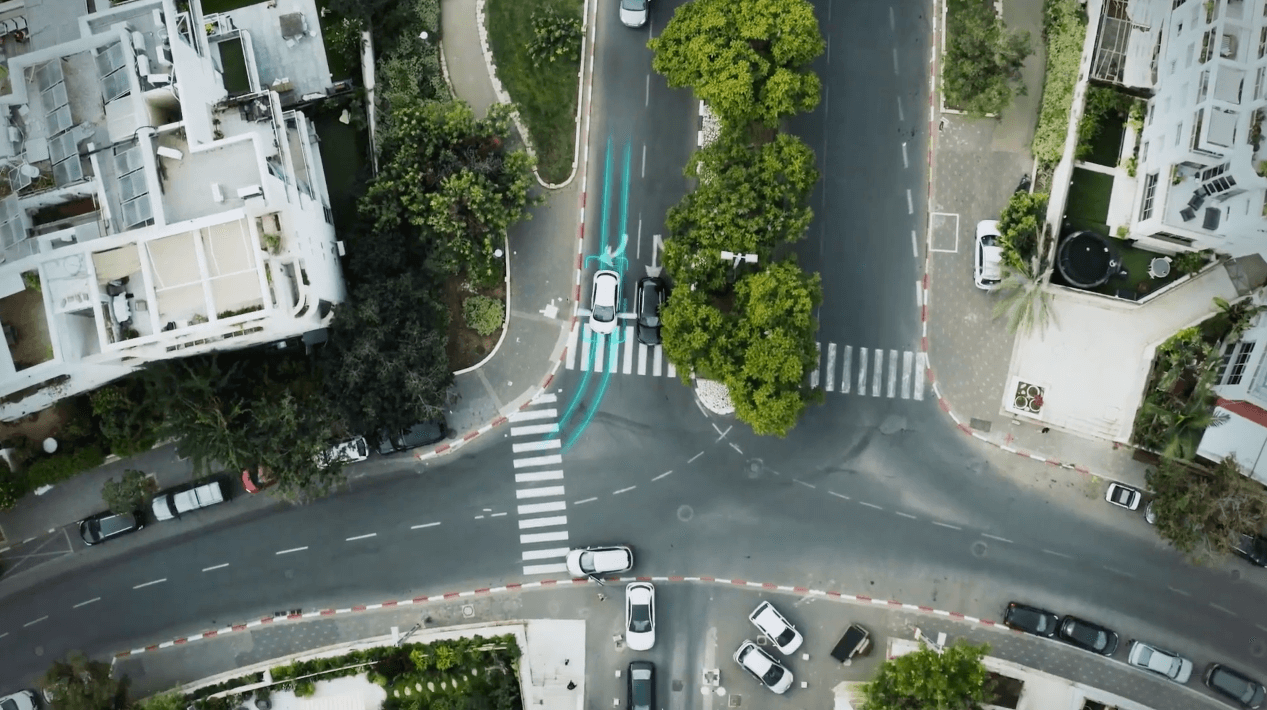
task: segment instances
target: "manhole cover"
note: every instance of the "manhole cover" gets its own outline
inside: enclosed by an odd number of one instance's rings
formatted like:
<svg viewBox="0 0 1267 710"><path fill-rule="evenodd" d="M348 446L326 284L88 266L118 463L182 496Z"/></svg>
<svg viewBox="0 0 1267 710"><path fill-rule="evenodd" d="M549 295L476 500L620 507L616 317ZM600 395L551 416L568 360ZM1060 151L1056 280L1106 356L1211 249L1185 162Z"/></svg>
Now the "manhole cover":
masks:
<svg viewBox="0 0 1267 710"><path fill-rule="evenodd" d="M1238 581L1242 579L1242 571L1234 567L1230 572L1231 579L1234 581Z"/></svg>
<svg viewBox="0 0 1267 710"><path fill-rule="evenodd" d="M986 556L988 548L987 544L981 541L976 541L971 546L971 552L975 557L982 558Z"/></svg>
<svg viewBox="0 0 1267 710"><path fill-rule="evenodd" d="M975 418L970 418L970 427L979 431L986 432L990 432L992 424L991 421Z"/></svg>
<svg viewBox="0 0 1267 710"><path fill-rule="evenodd" d="M748 477L751 479L755 479L760 477L764 471L764 465L762 459L752 459L748 465Z"/></svg>
<svg viewBox="0 0 1267 710"><path fill-rule="evenodd" d="M463 617L470 618L474 616L474 610L473 605L463 605L462 610Z"/></svg>
<svg viewBox="0 0 1267 710"><path fill-rule="evenodd" d="M1257 658L1263 657L1267 652L1267 642L1259 638L1250 638L1249 651L1251 655Z"/></svg>
<svg viewBox="0 0 1267 710"><path fill-rule="evenodd" d="M685 522L691 520L693 517L694 512L692 507L688 505L681 505L676 513L679 520Z"/></svg>
<svg viewBox="0 0 1267 710"><path fill-rule="evenodd" d="M671 690L675 692L679 692L683 690L684 686L684 682L678 679L674 679L671 684Z"/></svg>
<svg viewBox="0 0 1267 710"><path fill-rule="evenodd" d="M742 702L742 696L738 694L731 694L728 699L728 707L735 708L740 707Z"/></svg>

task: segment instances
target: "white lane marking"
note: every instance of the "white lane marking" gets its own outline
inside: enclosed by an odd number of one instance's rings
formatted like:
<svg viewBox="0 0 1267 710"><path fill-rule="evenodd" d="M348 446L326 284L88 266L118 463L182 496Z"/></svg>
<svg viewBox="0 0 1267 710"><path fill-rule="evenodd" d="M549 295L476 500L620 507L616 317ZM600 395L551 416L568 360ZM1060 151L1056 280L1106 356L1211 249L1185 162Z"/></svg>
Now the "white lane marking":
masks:
<svg viewBox="0 0 1267 710"><path fill-rule="evenodd" d="M554 563L552 564L528 565L523 568L523 573L526 575L550 574L567 572L567 567L565 563Z"/></svg>
<svg viewBox="0 0 1267 710"><path fill-rule="evenodd" d="M895 511L897 515L906 518L914 520L919 519L915 516L901 511Z"/></svg>
<svg viewBox="0 0 1267 710"><path fill-rule="evenodd" d="M907 142L903 141L901 145L904 169L909 169L909 157L908 153Z"/></svg>
<svg viewBox="0 0 1267 710"><path fill-rule="evenodd" d="M166 582L168 578L163 578L159 579L133 586L133 590L138 589Z"/></svg>
<svg viewBox="0 0 1267 710"><path fill-rule="evenodd" d="M510 428L510 436L516 436L546 434L557 433L559 429L558 423L550 423L548 424L538 424L514 427Z"/></svg>
<svg viewBox="0 0 1267 710"><path fill-rule="evenodd" d="M547 517L522 519L518 521L519 529L529 529L558 526L567 524L567 516L553 516Z"/></svg>
<svg viewBox="0 0 1267 710"><path fill-rule="evenodd" d="M574 326L570 331L567 345L566 368L570 370L575 369L576 358L578 346L580 327Z"/></svg>
<svg viewBox="0 0 1267 710"><path fill-rule="evenodd" d="M545 471L522 473L515 474L515 482L520 483L563 479L564 475L562 470L549 470Z"/></svg>
<svg viewBox="0 0 1267 710"><path fill-rule="evenodd" d="M563 495L565 489L563 485L557 486L549 486L516 490L516 497L517 499L559 496Z"/></svg>
<svg viewBox="0 0 1267 710"><path fill-rule="evenodd" d="M604 372L604 358L605 348L608 341L608 336L601 336L596 339L594 354L593 372L598 373Z"/></svg>
<svg viewBox="0 0 1267 710"><path fill-rule="evenodd" d="M555 454L543 456L514 459L513 464L514 468L518 468L559 464L563 463L561 455Z"/></svg>
<svg viewBox="0 0 1267 710"><path fill-rule="evenodd" d="M508 515L508 512L504 511L502 512L494 513L489 516L490 517L502 517Z"/></svg>
<svg viewBox="0 0 1267 710"><path fill-rule="evenodd" d="M542 542L561 541L568 539L568 533L565 529L564 531L556 531L541 533L520 534L520 540L521 544L530 544Z"/></svg>
<svg viewBox="0 0 1267 710"><path fill-rule="evenodd" d="M1210 601L1209 606L1215 609L1225 613L1231 616L1237 616L1237 614L1231 610Z"/></svg>
<svg viewBox="0 0 1267 710"><path fill-rule="evenodd" d="M852 346L845 346L842 359L842 371L840 383L840 392L843 394L849 394L851 389L851 374Z"/></svg>
<svg viewBox="0 0 1267 710"><path fill-rule="evenodd" d="M821 343L816 341L815 344L815 351L816 351L814 368L810 375L810 388L813 389L818 387L820 377L819 372L822 360Z"/></svg>
<svg viewBox="0 0 1267 710"><path fill-rule="evenodd" d="M532 405L554 403L558 400L556 394L552 393L540 393L530 401Z"/></svg>
<svg viewBox="0 0 1267 710"><path fill-rule="evenodd" d="M376 537L378 533L370 533L357 536L347 537L344 541L354 541Z"/></svg>
<svg viewBox="0 0 1267 710"><path fill-rule="evenodd" d="M201 569L203 570L200 571L205 572L212 571L224 568L230 566L230 563L220 563L222 564L215 565Z"/></svg>
<svg viewBox="0 0 1267 710"><path fill-rule="evenodd" d="M866 395L868 349L865 347L859 347L859 365L857 381L857 394L864 396Z"/></svg>
<svg viewBox="0 0 1267 710"><path fill-rule="evenodd" d="M831 495L846 500L851 500L851 497L832 491L828 491Z"/></svg>
<svg viewBox="0 0 1267 710"><path fill-rule="evenodd" d="M1267 626L1260 624L1255 623L1255 626L1259 629L1263 631L1267 631Z"/></svg>
<svg viewBox="0 0 1267 710"><path fill-rule="evenodd" d="M743 455L742 451L738 445L730 441L729 445L741 455Z"/></svg>
<svg viewBox="0 0 1267 710"><path fill-rule="evenodd" d="M306 550L308 549L307 545L302 547L292 548L275 552L275 555L283 555Z"/></svg>
<svg viewBox="0 0 1267 710"><path fill-rule="evenodd" d="M24 624L24 628L32 626L41 622L49 618L48 615L41 617L31 621Z"/></svg>
<svg viewBox="0 0 1267 710"><path fill-rule="evenodd" d="M552 408L547 409L527 410L523 410L511 413L508 417L508 422L515 423L525 421L545 419L556 419L558 414L556 409Z"/></svg>
<svg viewBox="0 0 1267 710"><path fill-rule="evenodd" d="M961 527L937 521L930 521L935 525L946 528L956 530L962 530Z"/></svg>
<svg viewBox="0 0 1267 710"><path fill-rule="evenodd" d="M1185 596L1191 596L1190 592L1180 589L1168 586L1167 588L1171 591L1179 594Z"/></svg>
<svg viewBox="0 0 1267 710"><path fill-rule="evenodd" d="M872 380L871 385L871 393L873 397L877 397L881 396L884 370L883 364L884 356L884 350L876 348L873 352Z"/></svg>
<svg viewBox="0 0 1267 710"><path fill-rule="evenodd" d="M913 199L911 190L908 188L906 191L906 198L908 205L908 214L913 215Z"/></svg>
<svg viewBox="0 0 1267 710"><path fill-rule="evenodd" d="M486 516L482 514L474 516L475 521L476 520L481 520L485 518Z"/></svg>
<svg viewBox="0 0 1267 710"><path fill-rule="evenodd" d="M891 30L895 30L895 16L894 11L892 5L889 8L889 22Z"/></svg>
<svg viewBox="0 0 1267 710"><path fill-rule="evenodd" d="M75 609L91 604L95 602L100 601L101 597L97 597L92 599L84 601L74 605L72 608Z"/></svg>
<svg viewBox="0 0 1267 710"><path fill-rule="evenodd" d="M705 453L704 451L701 451L694 456L690 459L688 460L688 464L693 462Z"/></svg>
<svg viewBox="0 0 1267 710"><path fill-rule="evenodd" d="M587 337L582 339L580 345L580 371L585 372L590 370L590 361L594 345L594 341L601 337L589 329L588 324L584 328Z"/></svg>
<svg viewBox="0 0 1267 710"><path fill-rule="evenodd" d="M414 525L409 528L414 530L428 528L438 526L442 523L439 522L433 522L424 524Z"/></svg>
<svg viewBox="0 0 1267 710"><path fill-rule="evenodd" d="M676 377L676 369L675 364L666 360L666 376L672 378Z"/></svg>
<svg viewBox="0 0 1267 710"><path fill-rule="evenodd" d="M899 121L904 121L904 113L902 101L900 95L897 98L897 105L898 111Z"/></svg>
<svg viewBox="0 0 1267 710"><path fill-rule="evenodd" d="M657 481L673 473L674 471L670 470L665 472L654 477L651 481Z"/></svg>
<svg viewBox="0 0 1267 710"><path fill-rule="evenodd" d="M1071 555L1066 554L1047 549L1041 549L1044 553L1068 559L1074 559Z"/></svg>
<svg viewBox="0 0 1267 710"><path fill-rule="evenodd" d="M645 179L646 157L646 144L644 143L642 150L641 178ZM647 84L648 88L648 102L649 100L649 74L647 78L648 80Z"/></svg>
<svg viewBox="0 0 1267 710"><path fill-rule="evenodd" d="M828 393L834 391L836 353L837 347L835 343L828 344L827 365L827 369L825 381L825 389Z"/></svg>
<svg viewBox="0 0 1267 710"><path fill-rule="evenodd" d="M623 351L623 355L621 372L629 375L632 371L633 354L635 347L634 326L625 326L625 341Z"/></svg>
<svg viewBox="0 0 1267 710"><path fill-rule="evenodd" d="M911 379L914 357L914 353L908 350L903 352L901 391L901 399L909 399L911 391Z"/></svg>
<svg viewBox="0 0 1267 710"><path fill-rule="evenodd" d="M537 550L526 550L522 552L522 560L525 561L531 560L561 558L566 557L569 549L565 547L563 548L557 548Z"/></svg>
<svg viewBox="0 0 1267 710"><path fill-rule="evenodd" d="M913 255L915 258L919 258L918 243L917 236L915 230L911 230L912 245L913 251Z"/></svg>
<svg viewBox="0 0 1267 710"><path fill-rule="evenodd" d="M878 510L883 510L882 507L874 504L863 501L859 501L861 505L862 505Z"/></svg>
<svg viewBox="0 0 1267 710"><path fill-rule="evenodd" d="M922 308L923 304L923 295L922 282L918 280L915 282L916 288L916 304L917 308ZM914 238L914 230L912 230L912 234Z"/></svg>
<svg viewBox="0 0 1267 710"><path fill-rule="evenodd" d="M517 506L518 515L560 511L566 509L566 502L562 501L553 501L551 502L527 504Z"/></svg>
<svg viewBox="0 0 1267 710"><path fill-rule="evenodd" d="M914 377L914 385L913 398L918 401L922 401L924 397L924 389L926 380L927 360L926 355L922 350L916 354L916 371Z"/></svg>
<svg viewBox="0 0 1267 710"><path fill-rule="evenodd" d="M1102 565L1102 568L1106 570L1125 577L1131 578L1135 578L1137 576L1133 574L1120 569L1105 565Z"/></svg>
<svg viewBox="0 0 1267 710"><path fill-rule="evenodd" d="M645 101L644 105L649 107L649 99L650 77L649 73L646 77L645 88ZM644 145L644 178L645 176L645 143Z"/></svg>
<svg viewBox="0 0 1267 710"><path fill-rule="evenodd" d="M1006 543L1012 543L1013 541L1009 539L994 535L986 533L981 533L982 536L988 538L998 541Z"/></svg>
<svg viewBox="0 0 1267 710"><path fill-rule="evenodd" d="M612 495L617 495L633 490L638 486L634 485L614 491Z"/></svg>
<svg viewBox="0 0 1267 710"><path fill-rule="evenodd" d="M896 393L897 376L899 367L898 350L889 350L889 365L886 395L889 398L894 398Z"/></svg>
<svg viewBox="0 0 1267 710"><path fill-rule="evenodd" d="M811 489L816 489L816 486L808 483L804 481L797 479L793 479L795 482L800 484Z"/></svg>
<svg viewBox="0 0 1267 710"><path fill-rule="evenodd" d="M517 443L512 444L512 453L528 452L557 449L561 449L561 439L544 439L546 440Z"/></svg>
<svg viewBox="0 0 1267 710"><path fill-rule="evenodd" d="M894 71L895 75L899 75L898 55L895 46L892 49L892 54Z"/></svg>
<svg viewBox="0 0 1267 710"><path fill-rule="evenodd" d="M595 497L592 497L580 500L574 502L574 505L578 505L596 501L599 498Z"/></svg>
<svg viewBox="0 0 1267 710"><path fill-rule="evenodd" d="M658 377L662 375L662 360L663 358L662 347L656 345L653 349L653 358L652 375Z"/></svg>
<svg viewBox="0 0 1267 710"><path fill-rule="evenodd" d="M641 376L646 376L646 371L648 350L648 346L642 343L638 343L637 346L638 351L637 370L637 374Z"/></svg>

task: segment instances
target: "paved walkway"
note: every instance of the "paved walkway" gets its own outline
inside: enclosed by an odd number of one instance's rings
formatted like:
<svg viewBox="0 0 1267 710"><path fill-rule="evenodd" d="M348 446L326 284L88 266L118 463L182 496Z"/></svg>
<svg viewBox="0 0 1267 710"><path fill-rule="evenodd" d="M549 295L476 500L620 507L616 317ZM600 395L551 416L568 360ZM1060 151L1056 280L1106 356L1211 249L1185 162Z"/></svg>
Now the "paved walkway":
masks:
<svg viewBox="0 0 1267 710"><path fill-rule="evenodd" d="M1015 338L992 313L995 300L972 283L974 226L983 219L996 219L1023 175L1031 174L1034 160L1029 151L1041 99L1045 53L1041 40L1043 0L1004 0L1002 17L1010 29L1029 32L1037 52L1027 60L1022 72L1026 93L1018 97L1000 119L975 119L942 113L935 116L934 154L932 179L928 309L929 358L939 395L965 433L1021 455L1143 487L1146 466L1132 458L1134 450L1106 440L1087 439L1053 429L1046 431L1003 410L1002 405Z"/></svg>

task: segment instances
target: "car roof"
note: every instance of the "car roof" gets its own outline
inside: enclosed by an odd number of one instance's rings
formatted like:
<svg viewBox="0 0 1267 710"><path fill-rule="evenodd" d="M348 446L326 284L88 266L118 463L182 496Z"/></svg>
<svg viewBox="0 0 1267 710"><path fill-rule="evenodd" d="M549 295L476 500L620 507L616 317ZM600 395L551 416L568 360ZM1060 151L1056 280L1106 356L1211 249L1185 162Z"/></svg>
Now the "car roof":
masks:
<svg viewBox="0 0 1267 710"><path fill-rule="evenodd" d="M984 246L982 249L982 277L988 279L1002 279L1002 273L1003 251L1001 247L993 246Z"/></svg>
<svg viewBox="0 0 1267 710"><path fill-rule="evenodd" d="M650 603L653 593L653 588L648 584L635 583L629 585L626 590L628 600L633 603L640 604L646 604Z"/></svg>
<svg viewBox="0 0 1267 710"><path fill-rule="evenodd" d="M745 642L748 647L746 654L743 657L743 664L751 670L762 676L773 666L773 662L766 654L762 653L760 648L750 642Z"/></svg>
<svg viewBox="0 0 1267 710"><path fill-rule="evenodd" d="M759 609L759 613L755 613L750 618L762 628L777 631L788 626L779 613L770 604L766 603Z"/></svg>
<svg viewBox="0 0 1267 710"><path fill-rule="evenodd" d="M618 548L606 548L604 549L590 551L592 554L592 561L595 568L601 569L609 567L615 568L625 566L629 563L629 558L625 550Z"/></svg>
<svg viewBox="0 0 1267 710"><path fill-rule="evenodd" d="M595 296L596 302L594 305L611 306L615 306L616 293L619 283L619 276L616 272L604 270L596 273L594 279L596 295ZM598 286L604 281L608 281L612 284L610 288L602 288ZM597 302L599 298L604 298L601 302Z"/></svg>

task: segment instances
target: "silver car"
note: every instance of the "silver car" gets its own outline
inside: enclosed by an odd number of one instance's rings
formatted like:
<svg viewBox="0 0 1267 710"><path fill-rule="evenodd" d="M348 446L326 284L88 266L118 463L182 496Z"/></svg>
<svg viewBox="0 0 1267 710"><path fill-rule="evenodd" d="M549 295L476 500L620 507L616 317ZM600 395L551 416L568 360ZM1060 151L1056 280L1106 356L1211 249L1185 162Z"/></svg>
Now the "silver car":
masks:
<svg viewBox="0 0 1267 710"><path fill-rule="evenodd" d="M1132 641L1127 661L1130 665L1150 671L1166 677L1180 684L1185 684L1190 678L1193 668L1193 662L1177 654L1137 641Z"/></svg>

